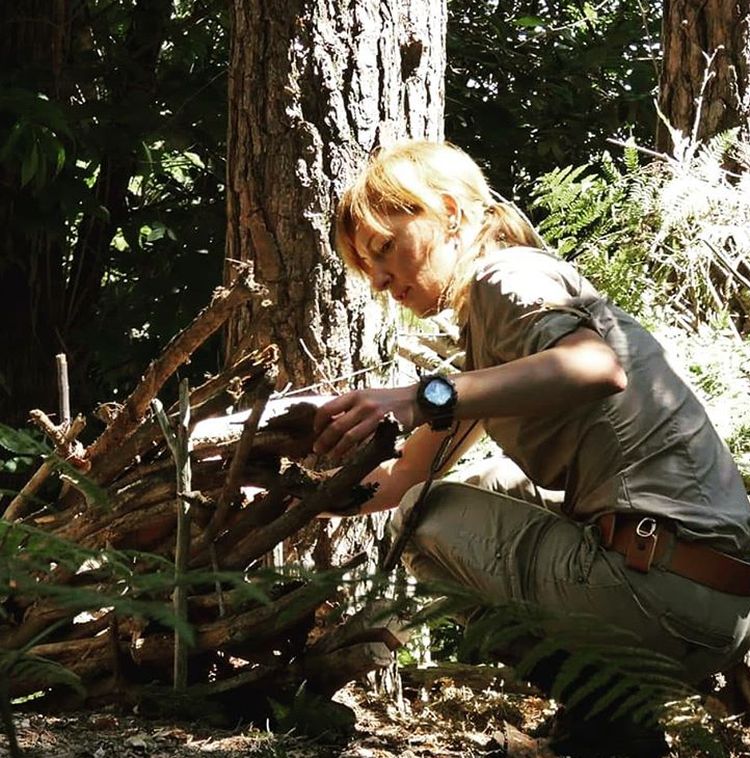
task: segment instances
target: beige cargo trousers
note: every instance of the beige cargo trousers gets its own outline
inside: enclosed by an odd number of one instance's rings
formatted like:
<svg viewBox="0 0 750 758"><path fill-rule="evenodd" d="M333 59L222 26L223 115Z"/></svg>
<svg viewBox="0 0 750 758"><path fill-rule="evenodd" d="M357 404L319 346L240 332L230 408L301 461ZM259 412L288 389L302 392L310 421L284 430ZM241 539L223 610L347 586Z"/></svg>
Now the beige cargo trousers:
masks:
<svg viewBox="0 0 750 758"><path fill-rule="evenodd" d="M420 509L422 514L402 556L406 568L420 581L458 584L476 591L491 604L516 601L534 604L555 614L587 614L636 635L644 648L670 656L684 664L687 682L697 682L739 660L750 644L750 598L723 593L664 570L657 561L646 574L625 567L622 555L601 547L599 529L594 523L579 523L558 515L562 494L537 489L508 458L500 457L465 481L435 481ZM420 484L407 492L393 519L393 531L400 530L405 514L412 509L421 489Z"/></svg>

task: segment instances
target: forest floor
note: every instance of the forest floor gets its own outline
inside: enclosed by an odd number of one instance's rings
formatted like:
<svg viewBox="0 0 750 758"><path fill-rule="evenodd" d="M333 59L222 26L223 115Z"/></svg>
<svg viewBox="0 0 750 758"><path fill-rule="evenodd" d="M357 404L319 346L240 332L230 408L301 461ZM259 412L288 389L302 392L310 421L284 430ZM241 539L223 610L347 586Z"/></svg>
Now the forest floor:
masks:
<svg viewBox="0 0 750 758"><path fill-rule="evenodd" d="M391 700L353 683L338 693L334 699L355 713L356 725L342 734L314 739L294 733L277 734L241 723L233 730L222 730L196 723L147 719L143 714L120 713L113 709L74 713L61 716L19 713L16 718L18 738L25 758L197 758L205 754L221 758L330 758L397 758L508 756L519 758L555 758L545 739L531 737L555 712L555 703L534 696L507 694L491 688L476 692L450 679L442 679L427 692L407 691L400 711ZM711 717L701 705L683 704L667 730L673 758L739 758L750 755L750 730L744 727L740 719ZM9 756L6 739L0 737L0 758ZM510 748L506 754L501 747L506 737Z"/></svg>

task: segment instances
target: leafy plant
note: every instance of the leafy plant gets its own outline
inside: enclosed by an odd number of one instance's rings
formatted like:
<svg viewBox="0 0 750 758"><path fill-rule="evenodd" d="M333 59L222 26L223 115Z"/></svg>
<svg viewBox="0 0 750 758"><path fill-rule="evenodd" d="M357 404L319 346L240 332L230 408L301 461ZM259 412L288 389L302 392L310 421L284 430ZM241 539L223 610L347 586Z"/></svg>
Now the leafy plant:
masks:
<svg viewBox="0 0 750 758"><path fill-rule="evenodd" d="M746 289L750 280L750 167L747 144L740 142L736 131L718 135L705 144L696 144L685 138L677 142L674 155L641 166L635 146L627 147L620 167L605 153L599 161L552 171L541 178L533 189L534 206L546 214L539 228L562 256L575 260L584 273L616 302L649 324L674 322L690 330L716 322L716 314L725 312L739 334L747 327L749 306ZM739 178L725 172L724 163L730 155L745 169Z"/></svg>
<svg viewBox="0 0 750 758"><path fill-rule="evenodd" d="M632 136L645 143L650 141L655 118L653 99L656 87L661 4L650 0L634 4L626 0L604 3L532 0L476 3L469 0L452 0L448 5L446 96L446 134L450 140L463 147L486 168L492 185L507 195L524 194L532 179L561 164L580 165L605 148L607 138Z"/></svg>
<svg viewBox="0 0 750 758"><path fill-rule="evenodd" d="M434 604L415 616L414 624L433 621L446 615L471 618L458 651L458 657L476 662L501 659L512 662L517 673L547 690L550 696L565 703L568 709L576 708L588 718L606 714L609 719L629 718L637 722L654 721L663 715L667 703L688 697L693 692L684 682L684 671L680 663L665 656L643 648L634 635L585 614L554 614L533 604L515 603L490 604L474 591L452 585L425 585L421 590L444 595L446 601L438 607Z"/></svg>
<svg viewBox="0 0 750 758"><path fill-rule="evenodd" d="M652 329L667 348L673 360L702 399L718 431L727 442L750 486L750 420L747 403L750 387L748 341L750 329L750 159L750 146L733 131L717 136L703 145L675 132L675 153L642 165L635 145L626 146L622 161L616 162L607 154L585 165L553 170L540 179L533 190L535 206L545 214L540 229L559 254L573 261L604 294ZM728 158L743 170L740 175L729 174L724 168Z"/></svg>

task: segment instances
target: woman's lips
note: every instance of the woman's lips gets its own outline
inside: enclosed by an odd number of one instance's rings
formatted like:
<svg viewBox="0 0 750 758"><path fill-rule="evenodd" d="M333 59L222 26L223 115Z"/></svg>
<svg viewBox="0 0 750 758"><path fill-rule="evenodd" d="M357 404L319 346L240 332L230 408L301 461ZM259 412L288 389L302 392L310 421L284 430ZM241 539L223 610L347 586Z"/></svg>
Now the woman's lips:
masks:
<svg viewBox="0 0 750 758"><path fill-rule="evenodd" d="M409 286L399 293L393 293L393 299L400 303L404 302L410 290Z"/></svg>

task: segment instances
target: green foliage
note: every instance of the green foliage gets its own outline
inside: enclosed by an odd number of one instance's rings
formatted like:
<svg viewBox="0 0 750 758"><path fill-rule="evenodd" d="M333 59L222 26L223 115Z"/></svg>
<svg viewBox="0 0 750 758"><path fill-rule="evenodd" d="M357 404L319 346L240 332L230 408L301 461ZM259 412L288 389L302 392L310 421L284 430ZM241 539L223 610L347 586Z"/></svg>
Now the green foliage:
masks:
<svg viewBox="0 0 750 758"><path fill-rule="evenodd" d="M470 0L449 0L448 67L446 78L446 137L463 147L486 168L492 185L508 195L559 163L577 165L603 150L607 137L634 135L639 141L650 142L655 118L653 99L656 89L661 4L648 0L638 4L624 0L596 4L582 1L528 0L477 3Z"/></svg>
<svg viewBox="0 0 750 758"><path fill-rule="evenodd" d="M608 155L584 165L553 170L539 179L532 192L536 209L545 215L539 228L561 255L576 262L579 269L606 295L655 331L674 361L702 399L716 428L727 442L750 489L750 387L748 334L750 325L750 148L733 132L718 135L703 145L675 133L675 156L641 165L635 147L626 148L622 161L616 162ZM730 159L743 173L734 177L724 170Z"/></svg>
<svg viewBox="0 0 750 758"><path fill-rule="evenodd" d="M626 152L625 169L617 166L606 152L598 163L555 169L541 177L532 190L533 206L545 214L538 228L547 241L555 246L560 255L575 262L599 289L627 311L644 318L647 300L650 296L648 263L649 235L656 233L651 218L643 212L641 205L634 201L634 196L641 191L641 170L634 151Z"/></svg>
<svg viewBox="0 0 750 758"><path fill-rule="evenodd" d="M461 659L474 661L513 660L516 673L549 690L551 697L563 701L567 707L582 710L589 719L606 713L609 720L626 716L637 722L650 722L663 716L667 702L685 699L692 692L684 682L684 670L680 663L665 656L643 648L632 634L584 614L557 615L529 603L487 604L486 599L474 591L452 585L424 586L422 591L442 594L447 599L440 606L433 605L416 615L414 624L432 622L447 615L455 617L471 617L457 654Z"/></svg>
<svg viewBox="0 0 750 758"><path fill-rule="evenodd" d="M30 184L34 193L38 193L56 178L66 163L66 143L73 138L61 107L40 94L21 89L7 88L0 90L0 110L12 123L0 147L0 163L15 166L22 188Z"/></svg>
<svg viewBox="0 0 750 758"><path fill-rule="evenodd" d="M725 311L741 330L749 310L746 300L750 255L750 182L747 162L742 178L736 182L722 167L729 156L741 161L746 146L738 142L737 133L721 134L704 144L678 143L675 157L640 166L634 148L627 149L620 167L606 153L600 160L574 168L556 169L542 177L533 189L534 206L545 214L540 230L565 258L576 259L579 266L599 288L627 310L649 323L674 321L692 329L715 322L717 312Z"/></svg>
<svg viewBox="0 0 750 758"><path fill-rule="evenodd" d="M27 54L0 72L0 206L3 210L4 232L0 269L6 289L0 291L15 310L17 335L5 335L4 351L17 357L7 361L0 376L0 416L19 422L31 404L43 404L44 397L31 397L43 368L63 343L69 355L75 404L83 409L105 395L127 392L146 364L166 341L198 311L221 280L226 217L224 199L228 30L226 4L215 2L131 3L120 0L85 0L74 7L57 67L27 64L44 57ZM8 27L27 25L28 44L44 44L46 31L58 23L40 14L19 14ZM199 375L218 366L218 346L211 343L187 370ZM15 340L26 346L21 357Z"/></svg>
<svg viewBox="0 0 750 758"><path fill-rule="evenodd" d="M728 446L743 476L746 488L750 491L750 378L750 338L739 339L724 319L701 325L696 332L676 327L660 326L656 331L656 335L669 352L671 358L704 404L715 427Z"/></svg>

